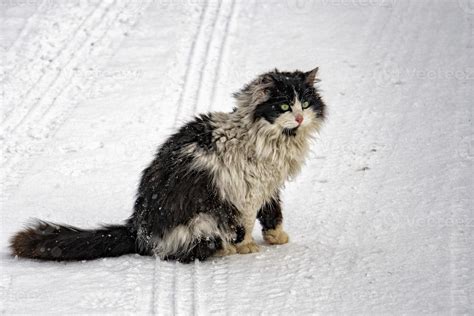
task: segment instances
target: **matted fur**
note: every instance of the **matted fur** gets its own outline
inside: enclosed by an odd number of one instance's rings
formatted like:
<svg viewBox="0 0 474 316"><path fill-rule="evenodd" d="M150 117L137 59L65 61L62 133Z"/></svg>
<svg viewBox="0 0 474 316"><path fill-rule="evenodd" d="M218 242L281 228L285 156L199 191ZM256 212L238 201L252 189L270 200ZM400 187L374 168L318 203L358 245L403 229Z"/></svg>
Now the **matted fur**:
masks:
<svg viewBox="0 0 474 316"><path fill-rule="evenodd" d="M274 126L262 121L252 123L252 107L239 107L234 113L213 113L210 118L214 128L213 137L216 147L215 151L207 153L192 144L183 150L188 153L195 152L194 162L195 168L204 168L210 171L213 176L214 183L219 190L220 196L234 205L243 214L242 223L247 230L251 230L259 209L276 195L286 180L297 175L301 168L309 149L309 142L312 134L319 126L320 122L316 119L312 120L293 137L288 137Z"/></svg>
<svg viewBox="0 0 474 316"><path fill-rule="evenodd" d="M215 240L219 240L225 244L220 244L218 248L217 243L214 249L218 250L218 249L226 246L225 243L231 241L233 236L225 234L224 230L220 230L215 218L208 214L200 213L189 221L187 224L177 226L162 238L154 241L155 245L153 249L154 254L164 259L170 255L179 256L183 256L191 249L196 246L197 242L203 239L210 238L212 237Z"/></svg>
<svg viewBox="0 0 474 316"><path fill-rule="evenodd" d="M190 262L196 259L203 260L215 254L249 253L259 250L252 238L252 232L257 216L270 243L283 243L288 241L288 236L282 229L282 216L279 193L285 182L299 173L307 155L312 137L320 127L324 117L325 106L314 86L317 69L308 72L282 72L275 70L258 77L234 95L237 101L237 107L230 113L216 112L198 116L183 126L161 145L153 161L143 172L138 191L133 214L124 225L107 226L94 230L83 230L71 227L48 224L33 226L16 234L11 241L12 252L18 256L50 260L78 260L120 255L132 252L158 256L164 259ZM48 228L48 234L43 234L44 228Z"/></svg>

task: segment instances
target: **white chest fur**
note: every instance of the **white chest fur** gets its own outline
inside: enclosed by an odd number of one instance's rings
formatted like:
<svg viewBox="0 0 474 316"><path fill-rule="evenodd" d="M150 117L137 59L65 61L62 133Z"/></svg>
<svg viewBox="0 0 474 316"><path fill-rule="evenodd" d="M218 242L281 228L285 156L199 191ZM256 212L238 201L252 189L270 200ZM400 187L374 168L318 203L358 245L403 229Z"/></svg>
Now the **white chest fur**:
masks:
<svg viewBox="0 0 474 316"><path fill-rule="evenodd" d="M194 146L184 149L194 156L196 167L205 168L211 172L216 186L222 198L227 200L237 207L243 216L245 221L255 221L257 213L261 206L275 196L288 178L294 176L299 172L308 151L309 135L303 130L295 136L283 135L280 130L264 122L256 123L244 120L240 117L235 117L230 113L213 113L214 125L213 140L215 144L215 151L209 153L198 149Z"/></svg>
<svg viewBox="0 0 474 316"><path fill-rule="evenodd" d="M308 137L304 132L294 137L284 135L266 122L244 125L241 120L237 123L231 119L227 119L216 126L213 136L216 144L216 152L213 156L213 172L216 184L220 191L222 197L229 200L242 212L255 217L259 208L276 194L290 176L295 176L299 171L308 150Z"/></svg>

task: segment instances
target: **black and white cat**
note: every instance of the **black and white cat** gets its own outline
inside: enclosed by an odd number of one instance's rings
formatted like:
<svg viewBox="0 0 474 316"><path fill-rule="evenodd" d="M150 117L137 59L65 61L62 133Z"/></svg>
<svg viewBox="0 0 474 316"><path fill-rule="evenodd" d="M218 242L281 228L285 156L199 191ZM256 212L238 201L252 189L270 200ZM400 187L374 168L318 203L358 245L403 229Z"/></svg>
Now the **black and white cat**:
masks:
<svg viewBox="0 0 474 316"><path fill-rule="evenodd" d="M282 214L279 194L285 181L298 173L307 155L312 135L319 130L325 115L325 105L314 85L318 68L308 72L282 72L276 70L261 75L235 94L237 105L231 113L215 112L201 115L183 126L160 147L154 160L143 173L132 215L124 225L105 226L94 230L87 230L40 221L13 236L11 246L13 254L22 257L46 260L81 260L135 253L158 256L163 259L190 262L196 259L203 260L214 255L243 254L257 252L259 248L251 236L256 219L261 222L264 240L270 244L283 244L288 242L288 236L282 227Z"/></svg>

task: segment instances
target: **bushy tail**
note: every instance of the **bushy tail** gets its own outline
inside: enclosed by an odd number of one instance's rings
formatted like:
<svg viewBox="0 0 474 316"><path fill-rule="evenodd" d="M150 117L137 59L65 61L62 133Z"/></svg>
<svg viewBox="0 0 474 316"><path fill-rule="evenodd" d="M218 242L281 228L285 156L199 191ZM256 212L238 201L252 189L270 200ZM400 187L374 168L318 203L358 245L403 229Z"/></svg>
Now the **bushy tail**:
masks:
<svg viewBox="0 0 474 316"><path fill-rule="evenodd" d="M17 233L12 237L10 246L14 255L21 257L45 260L64 261L83 260L87 260L105 257L113 257L137 252L136 243L136 234L127 225L116 225L104 226L95 230L85 230L69 226L56 224L43 221L37 221L32 225Z"/></svg>

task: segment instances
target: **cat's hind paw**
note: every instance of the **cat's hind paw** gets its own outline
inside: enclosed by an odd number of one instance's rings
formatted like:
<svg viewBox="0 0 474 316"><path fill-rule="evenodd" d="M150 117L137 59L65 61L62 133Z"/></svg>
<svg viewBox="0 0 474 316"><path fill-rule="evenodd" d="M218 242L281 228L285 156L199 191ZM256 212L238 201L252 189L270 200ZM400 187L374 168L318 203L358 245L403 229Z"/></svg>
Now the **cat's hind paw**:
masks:
<svg viewBox="0 0 474 316"><path fill-rule="evenodd" d="M247 254L252 253L259 252L259 247L253 240L249 242L243 242L237 245L236 246L237 253L242 254Z"/></svg>
<svg viewBox="0 0 474 316"><path fill-rule="evenodd" d="M214 254L214 256L218 256L220 257L225 256L232 255L237 253L236 247L234 245L228 244L226 246L219 250Z"/></svg>
<svg viewBox="0 0 474 316"><path fill-rule="evenodd" d="M288 243L289 239L289 237L287 233L282 229L281 225L277 225L275 229L264 230L262 234L264 239L268 244L275 245L284 244Z"/></svg>

